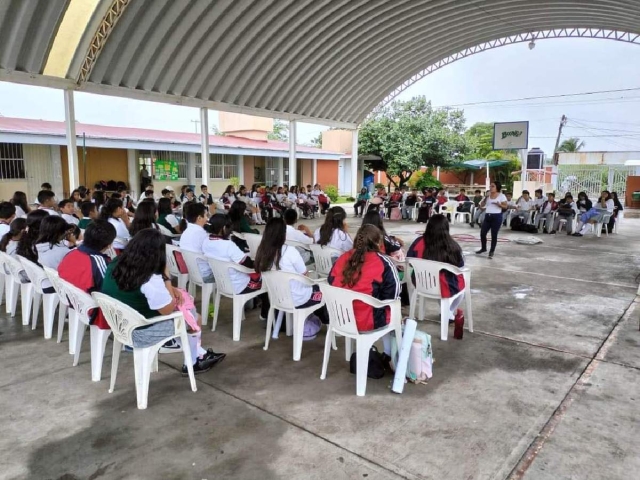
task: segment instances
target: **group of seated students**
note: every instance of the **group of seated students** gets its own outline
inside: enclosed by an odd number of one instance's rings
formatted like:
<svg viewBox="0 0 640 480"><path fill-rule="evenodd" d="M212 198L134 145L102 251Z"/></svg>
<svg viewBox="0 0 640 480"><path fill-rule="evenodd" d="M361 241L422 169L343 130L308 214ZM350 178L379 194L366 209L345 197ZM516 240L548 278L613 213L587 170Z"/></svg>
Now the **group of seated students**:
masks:
<svg viewBox="0 0 640 480"><path fill-rule="evenodd" d="M535 197L531 198L528 191L524 190L521 197L515 203L510 192L506 192L507 208L504 222L514 218L519 217L522 223L534 225L537 230L545 234L556 234L563 219L566 223L566 229L567 235L582 236L597 223L602 223L606 217L610 217L605 228L612 232L618 213L624 209L616 192L602 191L601 195L595 203L590 200L586 192L580 192L576 200L569 191L557 202L555 192L548 193L544 198L542 189L537 189L534 193ZM480 207L475 211L474 220L482 221L483 209ZM574 221L576 229L574 234Z"/></svg>
<svg viewBox="0 0 640 480"><path fill-rule="evenodd" d="M320 184L303 186L281 186L273 185L269 187L253 184L249 192L244 185L239 186L236 192L234 185L228 185L220 198L225 210L229 210L236 200L244 202L247 213L255 224L263 225L276 214L280 216L287 209L297 207L303 212L303 218L313 217L317 211L324 215L329 208L331 201L322 189Z"/></svg>

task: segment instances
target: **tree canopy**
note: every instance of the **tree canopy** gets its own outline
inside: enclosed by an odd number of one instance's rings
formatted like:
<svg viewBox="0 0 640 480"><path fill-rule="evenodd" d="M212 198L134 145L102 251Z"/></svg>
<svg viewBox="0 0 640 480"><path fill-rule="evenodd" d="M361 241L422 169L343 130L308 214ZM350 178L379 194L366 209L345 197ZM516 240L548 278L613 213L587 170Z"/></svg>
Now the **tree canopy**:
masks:
<svg viewBox="0 0 640 480"><path fill-rule="evenodd" d="M268 133L267 138L270 140L289 141L289 127L288 122L282 121L284 120L274 119L273 128L272 132Z"/></svg>
<svg viewBox="0 0 640 480"><path fill-rule="evenodd" d="M452 109L434 109L423 95L406 101L395 101L374 111L369 119L362 123L359 133L359 155L374 155L382 159L377 162L369 162L373 168L385 171L391 183L397 186L403 186L415 171L419 170L421 166L433 167L450 165L467 154L467 144L464 134L465 120L463 111ZM396 181L393 177L397 177L400 181Z"/></svg>
<svg viewBox="0 0 640 480"><path fill-rule="evenodd" d="M558 148L558 152L564 152L571 153L580 151L586 145L585 142L576 137L570 137L562 142Z"/></svg>

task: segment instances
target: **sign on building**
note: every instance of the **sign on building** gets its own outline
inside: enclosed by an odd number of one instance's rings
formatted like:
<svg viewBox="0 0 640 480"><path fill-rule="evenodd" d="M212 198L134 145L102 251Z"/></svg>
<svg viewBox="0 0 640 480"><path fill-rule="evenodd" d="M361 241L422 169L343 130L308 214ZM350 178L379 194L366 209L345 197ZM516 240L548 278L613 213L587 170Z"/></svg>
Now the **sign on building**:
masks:
<svg viewBox="0 0 640 480"><path fill-rule="evenodd" d="M179 179L178 165L177 161L169 160L155 160L154 164L155 176L156 180L170 180L174 181Z"/></svg>
<svg viewBox="0 0 640 480"><path fill-rule="evenodd" d="M517 122L495 123L494 127L493 150L505 150L518 149L516 150L528 149L528 134L529 124L528 120L523 122Z"/></svg>

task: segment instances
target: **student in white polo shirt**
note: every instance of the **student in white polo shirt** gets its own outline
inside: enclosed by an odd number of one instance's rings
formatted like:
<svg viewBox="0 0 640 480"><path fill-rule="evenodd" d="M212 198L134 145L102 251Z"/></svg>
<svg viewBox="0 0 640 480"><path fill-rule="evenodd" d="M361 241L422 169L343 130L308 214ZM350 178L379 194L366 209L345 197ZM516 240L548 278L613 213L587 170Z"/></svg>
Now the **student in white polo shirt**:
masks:
<svg viewBox="0 0 640 480"><path fill-rule="evenodd" d="M180 239L180 249L199 254L204 254L203 245L209 238L209 233L203 228L207 221L206 216L206 208L204 204L195 202L188 204L185 210L185 218L187 222L187 226ZM214 279L213 274L208 262L198 260L198 267L205 283L213 283Z"/></svg>
<svg viewBox="0 0 640 480"><path fill-rule="evenodd" d="M55 195L52 191L48 190L42 190L38 193L38 197L39 209L44 211L51 215L60 215L55 209L56 206Z"/></svg>
<svg viewBox="0 0 640 480"><path fill-rule="evenodd" d="M67 224L74 225L79 225L79 219L75 216L75 212L74 203L70 198L66 200L62 200L58 205L62 217L66 222Z"/></svg>
<svg viewBox="0 0 640 480"><path fill-rule="evenodd" d="M293 241L308 245L314 243L313 233L311 231L306 225L298 225L297 229L295 226L298 217L296 211L292 209L287 209L284 213L284 218L286 225L286 241ZM296 247L298 251L301 255L305 263L308 264L311 259L311 252L301 247Z"/></svg>
<svg viewBox="0 0 640 480"><path fill-rule="evenodd" d="M0 238L2 238L5 234L9 232L11 223L16 215L16 207L12 203L8 202L0 202Z"/></svg>
<svg viewBox="0 0 640 480"><path fill-rule="evenodd" d="M227 216L223 214L216 214L211 217L209 221L210 227L212 233L203 244L203 251L205 255L218 261L234 263L252 269L254 268L254 263L249 256L245 253L232 241L227 238L231 231L231 224ZM260 273L249 274L230 268L229 275L235 294L243 294L250 293L262 289L262 281ZM261 300L261 312L260 316L261 320L266 321L270 306L267 292L258 296Z"/></svg>

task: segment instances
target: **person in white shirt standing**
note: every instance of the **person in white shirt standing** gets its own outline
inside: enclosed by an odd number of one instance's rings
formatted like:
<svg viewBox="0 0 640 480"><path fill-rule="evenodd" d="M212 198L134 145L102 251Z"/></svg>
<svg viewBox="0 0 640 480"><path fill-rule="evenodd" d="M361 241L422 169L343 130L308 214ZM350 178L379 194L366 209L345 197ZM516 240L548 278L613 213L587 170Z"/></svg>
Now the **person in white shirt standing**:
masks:
<svg viewBox="0 0 640 480"><path fill-rule="evenodd" d="M187 222L187 226L180 239L180 249L199 254L204 254L203 244L209 241L209 235L203 228L207 222L206 215L206 205L196 202L187 205L185 212L185 218ZM214 283L214 277L208 262L199 260L197 262L202 277L205 283Z"/></svg>
<svg viewBox="0 0 640 480"><path fill-rule="evenodd" d="M75 215L74 201L68 199L63 201L59 202L58 207L61 213L62 218L66 221L67 224L74 225L79 225L79 219Z"/></svg>
<svg viewBox="0 0 640 480"><path fill-rule="evenodd" d="M38 197L39 209L44 211L51 215L60 215L55 209L56 206L55 195L52 191L48 190L42 190L38 193Z"/></svg>
<svg viewBox="0 0 640 480"><path fill-rule="evenodd" d="M507 199L505 195L501 193L502 185L498 182L493 182L490 186L490 193L481 201L480 206L485 206L485 215L481 230L481 249L475 253L480 254L487 252L487 234L491 229L491 248L489 252L488 258L492 260L497 245L498 233L502 224L503 210L507 208Z"/></svg>
<svg viewBox="0 0 640 480"><path fill-rule="evenodd" d="M5 234L9 232L11 223L16 216L16 207L12 203L8 202L0 202L0 238L2 238Z"/></svg>

